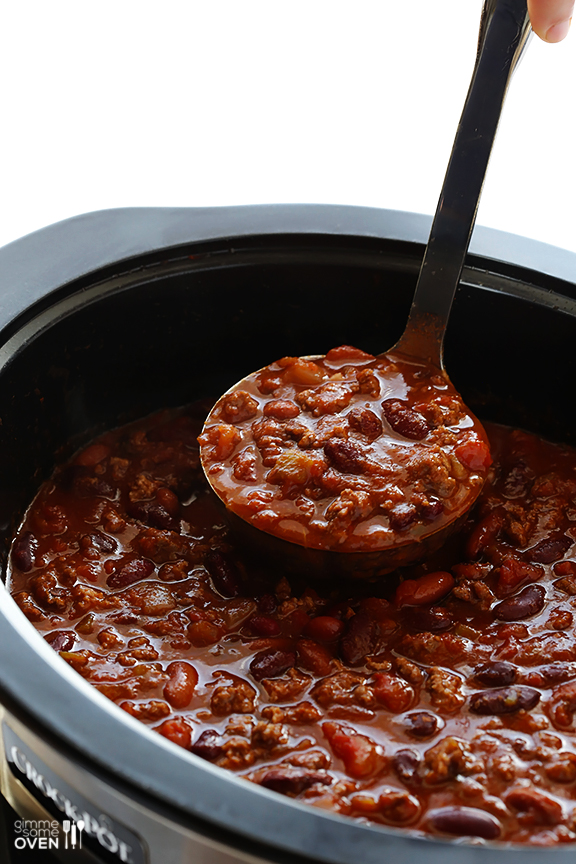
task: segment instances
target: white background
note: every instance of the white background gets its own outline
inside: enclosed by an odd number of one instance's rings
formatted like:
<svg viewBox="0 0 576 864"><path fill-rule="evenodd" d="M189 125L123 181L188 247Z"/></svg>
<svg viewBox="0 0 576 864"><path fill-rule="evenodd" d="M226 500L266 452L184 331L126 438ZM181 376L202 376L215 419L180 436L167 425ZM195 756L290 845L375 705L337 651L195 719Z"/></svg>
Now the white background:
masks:
<svg viewBox="0 0 576 864"><path fill-rule="evenodd" d="M11 0L0 10L0 245L47 224L90 210L127 206L198 206L282 202L357 204L433 213L474 60L481 0L186 0L98 0ZM576 250L576 174L574 163L576 120L576 37L573 32L562 45L545 45L534 37L512 82L477 222Z"/></svg>

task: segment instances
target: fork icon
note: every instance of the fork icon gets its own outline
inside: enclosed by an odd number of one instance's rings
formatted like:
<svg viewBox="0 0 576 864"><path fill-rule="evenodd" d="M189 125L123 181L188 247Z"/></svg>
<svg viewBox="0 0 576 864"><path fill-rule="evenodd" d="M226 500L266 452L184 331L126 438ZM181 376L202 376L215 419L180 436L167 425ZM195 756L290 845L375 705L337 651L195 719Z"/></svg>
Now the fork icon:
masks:
<svg viewBox="0 0 576 864"><path fill-rule="evenodd" d="M62 825L63 830L65 835L65 848L68 849L68 835L71 829L71 824L70 820L63 820Z"/></svg>

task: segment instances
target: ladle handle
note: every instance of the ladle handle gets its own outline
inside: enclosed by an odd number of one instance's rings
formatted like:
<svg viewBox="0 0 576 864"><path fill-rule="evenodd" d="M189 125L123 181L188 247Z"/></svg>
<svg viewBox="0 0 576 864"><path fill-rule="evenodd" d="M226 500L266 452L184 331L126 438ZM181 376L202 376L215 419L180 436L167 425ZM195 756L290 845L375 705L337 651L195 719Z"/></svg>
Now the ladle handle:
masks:
<svg viewBox="0 0 576 864"><path fill-rule="evenodd" d="M426 360L443 370L443 339L454 295L457 288L475 220L485 175L504 100L510 80L531 33L526 0L485 0L482 12L477 57L470 85L457 131L419 276L406 328L394 350Z"/></svg>

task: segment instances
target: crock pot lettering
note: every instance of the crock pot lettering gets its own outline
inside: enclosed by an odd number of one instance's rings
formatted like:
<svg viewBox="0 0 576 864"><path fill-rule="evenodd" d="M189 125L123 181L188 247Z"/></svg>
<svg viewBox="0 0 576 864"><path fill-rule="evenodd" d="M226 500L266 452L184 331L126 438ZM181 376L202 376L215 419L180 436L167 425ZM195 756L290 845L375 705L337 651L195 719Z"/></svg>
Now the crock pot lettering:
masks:
<svg viewBox="0 0 576 864"><path fill-rule="evenodd" d="M40 792L42 805L50 812L75 823L83 821L83 840L88 847L106 853L106 860L123 862L123 864L144 864L145 859L142 846L137 837L124 826L121 826L110 817L97 811L83 795L70 787L63 779L56 776L36 755L32 754L10 727L3 724L3 734L8 764L13 772L37 798Z"/></svg>
<svg viewBox="0 0 576 864"><path fill-rule="evenodd" d="M529 842L537 835L547 846L576 840L573 786L576 744L572 728L576 666L573 581L576 502L576 451L518 430L486 424L494 460L476 508L465 527L427 560L370 583L356 580L311 583L308 574L287 578L246 554L230 535L200 467L197 439L203 412L194 404L186 409L164 411L101 436L57 469L30 506L13 545L10 587L23 612L70 666L123 709L187 751L275 792L353 817L412 831ZM57 801L57 790L13 747L12 760L45 795ZM116 838L89 814L82 814L89 834L111 850ZM233 399L233 416L255 415L257 399Z"/></svg>

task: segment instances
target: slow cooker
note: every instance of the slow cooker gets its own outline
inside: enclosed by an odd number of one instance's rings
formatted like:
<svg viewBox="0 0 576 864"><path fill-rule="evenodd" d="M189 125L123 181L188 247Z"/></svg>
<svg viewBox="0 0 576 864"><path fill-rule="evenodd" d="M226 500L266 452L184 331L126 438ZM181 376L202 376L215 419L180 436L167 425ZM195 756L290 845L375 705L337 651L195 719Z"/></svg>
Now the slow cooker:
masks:
<svg viewBox="0 0 576 864"><path fill-rule="evenodd" d="M391 211L337 206L292 205L196 209L121 209L85 214L44 229L0 249L0 524L4 570L11 536L31 498L55 465L96 433L160 408L220 394L243 374L283 354L316 354L345 341L377 354L394 344L404 326L430 224L427 217ZM526 861L542 864L573 861L574 846L549 849L414 837L403 831L364 824L307 806L240 779L176 747L116 707L79 676L46 644L3 589L0 595L0 665L1 791L20 820L66 827L52 845L36 846L32 860L119 862L158 864L255 862L401 864L423 856L429 864L485 864ZM576 373L576 255L521 238L477 228L455 302L446 339L446 367L465 400L480 417L529 429L553 440L576 443L575 406L568 388ZM70 825L83 820L82 848L70 849ZM7 834L5 857L21 850Z"/></svg>

